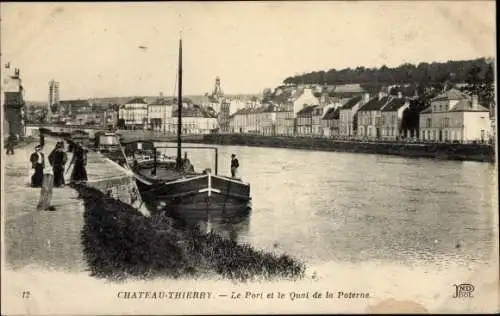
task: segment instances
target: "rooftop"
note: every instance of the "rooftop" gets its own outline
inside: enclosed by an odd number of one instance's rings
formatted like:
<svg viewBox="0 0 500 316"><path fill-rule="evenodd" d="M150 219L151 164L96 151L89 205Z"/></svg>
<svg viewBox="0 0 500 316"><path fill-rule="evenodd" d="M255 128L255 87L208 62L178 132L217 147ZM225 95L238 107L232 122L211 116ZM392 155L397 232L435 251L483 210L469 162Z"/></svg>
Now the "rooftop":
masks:
<svg viewBox="0 0 500 316"><path fill-rule="evenodd" d="M460 101L456 104L453 107L449 112L490 112L490 109L487 108L479 104L476 105L476 107L473 107L470 99L465 99ZM428 107L419 113L432 113L432 106Z"/></svg>
<svg viewBox="0 0 500 316"><path fill-rule="evenodd" d="M361 107L359 111L374 111L381 110L384 105L386 104L389 99L389 97L385 96L387 97L383 97L380 99L377 97L373 98L366 103L366 104Z"/></svg>
<svg viewBox="0 0 500 316"><path fill-rule="evenodd" d="M350 109L352 108L358 103L362 100L362 96L356 96L351 98L340 108L345 109Z"/></svg>
<svg viewBox="0 0 500 316"><path fill-rule="evenodd" d="M198 117L211 118L215 118L216 114L212 112L197 105L193 105L182 109L182 116L185 117ZM176 117L178 112L177 108L173 110L172 117Z"/></svg>
<svg viewBox="0 0 500 316"><path fill-rule="evenodd" d="M334 120L339 119L340 115L340 107L335 107L337 108L330 108L325 114L323 118L323 120Z"/></svg>
<svg viewBox="0 0 500 316"><path fill-rule="evenodd" d="M147 104L145 100L143 99L145 98L134 98L130 100L125 104Z"/></svg>
<svg viewBox="0 0 500 316"><path fill-rule="evenodd" d="M343 84L345 85L340 85L336 86L334 91L332 92L335 93L360 93L364 92L364 89L362 88L360 84Z"/></svg>
<svg viewBox="0 0 500 316"><path fill-rule="evenodd" d="M407 99L405 98L391 98L391 100L389 102L381 111L385 112L388 111L396 111L402 107L407 101Z"/></svg>
<svg viewBox="0 0 500 316"><path fill-rule="evenodd" d="M297 116L306 115L312 114L313 110L318 106L315 105L310 105L312 106L307 106L301 110L297 113Z"/></svg>
<svg viewBox="0 0 500 316"><path fill-rule="evenodd" d="M467 95L458 90L454 88L451 89L446 91L437 96L431 100L431 102L438 101L454 100L458 100L467 99L468 97Z"/></svg>
<svg viewBox="0 0 500 316"><path fill-rule="evenodd" d="M461 100L449 111L452 112L488 112L491 110L479 104L477 104L474 108L471 101L469 100Z"/></svg>

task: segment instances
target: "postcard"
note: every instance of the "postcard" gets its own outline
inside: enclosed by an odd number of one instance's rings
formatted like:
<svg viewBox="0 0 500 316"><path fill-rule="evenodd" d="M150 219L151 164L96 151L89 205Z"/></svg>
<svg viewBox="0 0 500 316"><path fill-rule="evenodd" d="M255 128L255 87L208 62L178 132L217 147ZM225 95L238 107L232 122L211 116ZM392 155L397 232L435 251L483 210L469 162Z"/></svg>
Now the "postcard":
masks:
<svg viewBox="0 0 500 316"><path fill-rule="evenodd" d="M199 2L1 3L2 133L1 177L2 315L125 315L383 313L499 313L499 279L496 56L495 2L491 1L337 1Z"/></svg>

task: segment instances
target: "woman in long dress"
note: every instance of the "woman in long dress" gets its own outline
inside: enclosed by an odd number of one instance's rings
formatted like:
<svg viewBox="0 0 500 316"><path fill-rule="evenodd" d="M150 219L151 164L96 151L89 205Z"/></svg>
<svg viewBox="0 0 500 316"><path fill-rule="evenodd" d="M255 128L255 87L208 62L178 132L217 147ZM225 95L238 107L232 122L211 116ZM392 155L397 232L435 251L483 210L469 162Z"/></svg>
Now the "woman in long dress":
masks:
<svg viewBox="0 0 500 316"><path fill-rule="evenodd" d="M87 151L86 149L79 146L78 145L75 149L74 147L74 152L73 159L74 165L71 176L71 182L74 183L78 184L80 183L84 183L88 180L87 175L86 169L87 159Z"/></svg>

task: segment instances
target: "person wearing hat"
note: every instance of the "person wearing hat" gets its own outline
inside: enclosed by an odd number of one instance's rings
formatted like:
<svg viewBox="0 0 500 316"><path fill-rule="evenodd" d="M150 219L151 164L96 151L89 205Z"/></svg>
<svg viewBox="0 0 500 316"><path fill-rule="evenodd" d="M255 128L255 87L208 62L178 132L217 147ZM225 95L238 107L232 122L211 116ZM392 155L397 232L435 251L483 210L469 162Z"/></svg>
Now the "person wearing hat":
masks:
<svg viewBox="0 0 500 316"><path fill-rule="evenodd" d="M60 187L65 185L64 174L64 168L67 161L67 155L64 148L64 142L58 141L54 149L49 156L49 162L53 169L53 173L54 179L53 183L55 187Z"/></svg>
<svg viewBox="0 0 500 316"><path fill-rule="evenodd" d="M232 154L231 157L231 174L232 178L237 178L238 169L239 167L239 163L238 159L237 159L235 154Z"/></svg>
<svg viewBox="0 0 500 316"><path fill-rule="evenodd" d="M84 183L88 181L86 169L87 161L87 154L88 150L84 147L75 145L73 158L72 163L74 166L72 171L71 178L70 182L76 184Z"/></svg>
<svg viewBox="0 0 500 316"><path fill-rule="evenodd" d="M42 146L38 145L35 148L35 152L32 153L30 157L30 161L32 165L32 169L34 169L34 172L31 178L31 186L34 187L40 187L42 186L43 178L43 172L45 165L45 158L43 152L41 152Z"/></svg>

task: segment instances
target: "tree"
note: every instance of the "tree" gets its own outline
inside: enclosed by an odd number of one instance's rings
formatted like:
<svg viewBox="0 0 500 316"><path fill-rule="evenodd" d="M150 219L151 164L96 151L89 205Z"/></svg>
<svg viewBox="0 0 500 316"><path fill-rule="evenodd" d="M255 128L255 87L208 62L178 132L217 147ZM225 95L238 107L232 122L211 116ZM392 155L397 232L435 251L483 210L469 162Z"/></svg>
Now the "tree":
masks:
<svg viewBox="0 0 500 316"><path fill-rule="evenodd" d="M263 97L262 98L263 103L264 103L268 102L272 100L272 95L273 93L271 89L269 88L265 88L262 93Z"/></svg>
<svg viewBox="0 0 500 316"><path fill-rule="evenodd" d="M495 97L494 92L494 70L492 66L492 64L489 64L486 70L484 78L483 96L484 104L489 107L490 107L494 106Z"/></svg>
<svg viewBox="0 0 500 316"><path fill-rule="evenodd" d="M466 82L468 77L468 71L475 66L484 71L489 63L485 58L472 60L450 61L443 63L421 63L416 66L412 64L406 63L396 67L391 68L384 65L379 68L364 68L366 67L347 68L339 70L333 68L326 71L316 71L288 77L282 82L287 85L292 84L333 84L338 85L352 83L386 85L409 83L413 83L420 84L422 89L426 89L428 85L448 81L455 83Z"/></svg>

